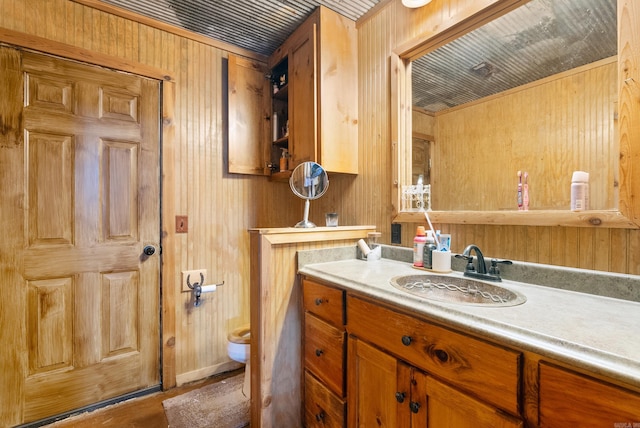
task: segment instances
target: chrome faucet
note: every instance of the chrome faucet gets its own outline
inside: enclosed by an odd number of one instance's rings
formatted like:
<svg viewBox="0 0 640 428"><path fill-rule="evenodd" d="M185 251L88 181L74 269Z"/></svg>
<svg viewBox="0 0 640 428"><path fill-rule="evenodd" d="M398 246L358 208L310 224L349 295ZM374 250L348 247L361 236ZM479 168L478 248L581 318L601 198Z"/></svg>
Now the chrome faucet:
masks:
<svg viewBox="0 0 640 428"><path fill-rule="evenodd" d="M512 262L508 260L503 260L491 259L491 267L488 272L484 256L478 246L471 244L465 248L462 254L455 255L455 257L465 259L467 262L464 273L464 276L493 281L501 281L500 272L498 268L498 263L505 264L512 264ZM475 251L477 259L477 269L473 263L473 257L471 254L471 250Z"/></svg>

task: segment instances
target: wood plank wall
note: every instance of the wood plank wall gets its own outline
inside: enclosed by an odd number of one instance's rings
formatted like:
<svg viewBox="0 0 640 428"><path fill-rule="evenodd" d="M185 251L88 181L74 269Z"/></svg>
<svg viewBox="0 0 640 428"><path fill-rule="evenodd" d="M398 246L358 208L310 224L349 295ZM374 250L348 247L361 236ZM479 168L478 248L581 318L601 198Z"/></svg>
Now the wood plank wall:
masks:
<svg viewBox="0 0 640 428"><path fill-rule="evenodd" d="M412 12L402 7L400 0L385 2L375 13L358 22L360 85L360 164L361 178L367 182L375 175L384 181L374 181L364 186L354 203L359 209L358 218L368 216L367 221L378 225L383 234L382 241L390 242L390 219L387 215L393 178L379 169L390 170L391 154L393 149L389 132L390 115L389 108L389 56L395 49L406 45L412 39L424 34L434 34L473 14L494 1L456 0L439 0ZM632 274L640 274L640 230L618 229L472 225L439 224L435 226L444 232L452 234L454 252L461 252L467 244L476 243L488 256L493 257ZM404 223L402 227L402 246L410 246L418 224ZM375 191L384 193L379 206L367 204L367 196ZM382 140L378 146L371 144L371 134L378 135ZM637 14L637 8L629 11ZM377 209L377 213L371 213L371 209Z"/></svg>
<svg viewBox="0 0 640 428"><path fill-rule="evenodd" d="M170 148L173 161L165 167L163 180L172 193L163 197L172 204L164 209L163 230L172 235L172 248L164 248L164 260L171 260L174 276L162 279L164 290L176 292L176 373L179 380L188 381L223 369L228 362L226 354L226 335L230 330L249 321L249 227L289 227L302 219L303 203L292 195L287 183L271 183L266 178L232 175L226 172L225 132L223 128L223 59L228 54L223 48L151 25L114 15L68 0L0 0L0 27L33 35L168 71L175 78L175 145ZM439 0L413 14L401 7L400 0L389 0L359 24L359 176L331 175L328 192L320 199L311 203L310 220L323 225L325 212L339 212L339 224L375 224L383 234L382 242L390 242L392 176L390 163L392 150L390 137L389 56L396 46L425 31L450 25L493 1L489 0ZM442 230L453 235L454 251L461 251L465 244L476 243L490 256L610 271L640 274L640 232L627 230L459 225L438 225ZM178 291L181 270L207 268L209 282L225 281L225 285L215 293L206 296L204 305L197 309L191 307L187 296ZM174 215L188 215L189 233L173 234ZM402 244L410 247L416 224L403 224ZM441 13L433 13L436 6Z"/></svg>
<svg viewBox="0 0 640 428"><path fill-rule="evenodd" d="M614 57L559 74L500 94L437 113L434 130L432 188L432 206L435 211L467 210L496 211L517 209L516 190L518 170L529 172L530 210L568 210L570 205L570 185L573 170L581 170L590 172L590 208L603 210L615 209L617 205L618 166L614 138L617 91L617 63Z"/></svg>

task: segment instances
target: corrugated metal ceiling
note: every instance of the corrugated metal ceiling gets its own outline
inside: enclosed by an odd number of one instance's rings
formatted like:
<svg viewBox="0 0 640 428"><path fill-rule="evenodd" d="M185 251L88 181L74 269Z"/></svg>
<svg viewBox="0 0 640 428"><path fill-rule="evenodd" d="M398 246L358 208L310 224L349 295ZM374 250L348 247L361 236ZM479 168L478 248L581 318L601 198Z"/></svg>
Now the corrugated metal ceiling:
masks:
<svg viewBox="0 0 640 428"><path fill-rule="evenodd" d="M415 105L434 112L468 102L537 80L562 71L615 55L617 50L616 25L616 0L533 0L527 4L492 22L430 53L413 64L413 101ZM113 0L102 0L103 2L255 52L268 56L305 20L317 6L323 5L353 20L357 20L381 0Z"/></svg>
<svg viewBox="0 0 640 428"><path fill-rule="evenodd" d="M414 62L412 68L413 103L429 111L435 112L475 100L589 63L616 55L617 49L616 0L535 0L434 51Z"/></svg>
<svg viewBox="0 0 640 428"><path fill-rule="evenodd" d="M167 23L264 55L270 55L311 13L317 6L323 5L355 21L381 0L221 0L101 0L104 2Z"/></svg>

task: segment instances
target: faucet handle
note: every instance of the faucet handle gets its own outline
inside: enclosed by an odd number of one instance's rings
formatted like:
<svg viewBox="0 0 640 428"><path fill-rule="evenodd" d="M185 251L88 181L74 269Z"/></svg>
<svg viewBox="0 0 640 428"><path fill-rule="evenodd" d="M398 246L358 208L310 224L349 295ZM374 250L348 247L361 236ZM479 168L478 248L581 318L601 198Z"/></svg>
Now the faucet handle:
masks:
<svg viewBox="0 0 640 428"><path fill-rule="evenodd" d="M467 261L467 264L465 268L465 272L473 272L475 271L475 267L473 264L473 256L464 254L456 254L455 257L458 258L463 259Z"/></svg>
<svg viewBox="0 0 640 428"><path fill-rule="evenodd" d="M491 259L491 265L489 270L489 274L498 276L500 275L500 271L498 267L498 263L506 265L510 265L514 263L513 262L509 260L498 260L494 258L495 259Z"/></svg>

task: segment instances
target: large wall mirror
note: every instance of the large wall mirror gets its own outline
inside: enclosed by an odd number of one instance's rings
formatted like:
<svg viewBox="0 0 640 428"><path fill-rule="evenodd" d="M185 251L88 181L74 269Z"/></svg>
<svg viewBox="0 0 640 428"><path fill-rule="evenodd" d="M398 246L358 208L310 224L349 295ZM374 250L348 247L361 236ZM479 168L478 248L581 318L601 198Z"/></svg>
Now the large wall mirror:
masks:
<svg viewBox="0 0 640 428"><path fill-rule="evenodd" d="M625 18L625 0L533 0L529 1L497 1L480 14L443 33L421 40L398 54L395 60L399 71L397 83L398 187L394 202L398 210L394 221L423 221L423 214L402 204L402 185L414 184L419 174L431 188L431 219L441 223L589 226L637 228L640 223L634 201L631 162L638 162L639 145L637 132L640 94L636 81L621 61L638 61L638 40L618 41L618 35L629 33L624 27L636 22ZM590 173L590 211L570 212L570 190L572 173L578 169ZM519 211L517 200L518 181L523 180L526 171L529 191L529 211Z"/></svg>

